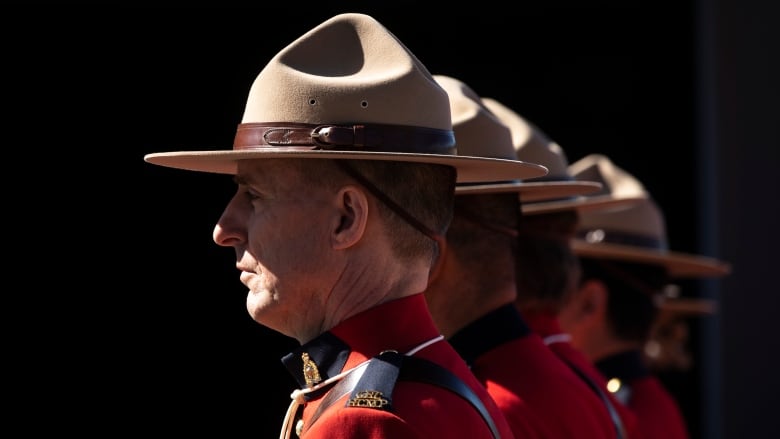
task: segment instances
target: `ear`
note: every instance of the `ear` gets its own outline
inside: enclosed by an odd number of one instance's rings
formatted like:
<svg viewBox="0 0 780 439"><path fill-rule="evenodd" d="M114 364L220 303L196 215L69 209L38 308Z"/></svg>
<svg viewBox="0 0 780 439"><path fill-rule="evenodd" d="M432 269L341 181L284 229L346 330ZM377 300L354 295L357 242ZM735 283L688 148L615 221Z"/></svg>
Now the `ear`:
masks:
<svg viewBox="0 0 780 439"><path fill-rule="evenodd" d="M337 214L334 218L331 229L331 238L332 244L335 249L344 249L354 245L363 237L368 222L369 200L365 193L356 186L350 185L342 188L336 195L334 200Z"/></svg>
<svg viewBox="0 0 780 439"><path fill-rule="evenodd" d="M436 240L438 247L438 257L434 260L430 271L428 283L430 284L436 280L440 274L445 264L448 257L447 250L447 242L445 237L441 237Z"/></svg>
<svg viewBox="0 0 780 439"><path fill-rule="evenodd" d="M584 324L593 325L604 321L607 310L608 291L606 286L602 281L595 279L589 279L582 283L579 292L580 299L579 311L579 315Z"/></svg>

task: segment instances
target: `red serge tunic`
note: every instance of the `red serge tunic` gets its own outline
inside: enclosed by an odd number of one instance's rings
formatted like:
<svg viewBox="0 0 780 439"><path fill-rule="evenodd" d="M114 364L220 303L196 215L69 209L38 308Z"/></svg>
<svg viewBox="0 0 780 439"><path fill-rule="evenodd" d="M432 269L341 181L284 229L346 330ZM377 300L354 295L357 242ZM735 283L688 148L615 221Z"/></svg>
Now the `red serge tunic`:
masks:
<svg viewBox="0 0 780 439"><path fill-rule="evenodd" d="M598 386L600 391L610 402L616 411L623 425L626 439L645 439L639 428L638 420L632 411L607 390L605 378L595 366L582 352L572 346L568 339L561 329L556 315L551 312L540 312L536 313L522 313L531 328L542 337L548 347L566 363L570 365L575 372L583 374L583 381L586 379Z"/></svg>
<svg viewBox="0 0 780 439"><path fill-rule="evenodd" d="M321 384L353 368L366 371L357 385L367 376L380 387L393 382L397 376L377 376L368 372L374 361L364 368L360 365L387 349L405 353L419 349L413 356L429 360L449 370L471 388L488 410L502 439L510 439L514 437L505 418L485 389L469 370L467 365L447 341L442 340L429 312L424 296L420 294L388 302L350 318L284 357L282 361L302 389L307 388L306 377L318 377ZM443 387L413 380L398 380L386 393L372 389L349 389L344 393L338 388L340 379L306 394L303 409L299 411L295 429L300 438L400 438L404 439L440 437L445 438L493 438L488 425L475 408L457 394ZM320 404L328 407L318 411ZM351 374L342 379L346 383Z"/></svg>
<svg viewBox="0 0 780 439"><path fill-rule="evenodd" d="M607 410L595 392L547 347L540 336L530 330L512 303L496 310L474 322L451 337L450 342L472 368L472 372L480 379L504 413L516 436L526 435L530 428L538 438L612 439L616 437L615 428Z"/></svg>
<svg viewBox="0 0 780 439"><path fill-rule="evenodd" d="M615 392L616 397L625 404L636 414L644 439L689 439L686 423L677 402L657 377L651 374L649 370L643 362L641 352L637 350L616 354L596 362L596 366L608 380L614 378L620 379L621 387Z"/></svg>

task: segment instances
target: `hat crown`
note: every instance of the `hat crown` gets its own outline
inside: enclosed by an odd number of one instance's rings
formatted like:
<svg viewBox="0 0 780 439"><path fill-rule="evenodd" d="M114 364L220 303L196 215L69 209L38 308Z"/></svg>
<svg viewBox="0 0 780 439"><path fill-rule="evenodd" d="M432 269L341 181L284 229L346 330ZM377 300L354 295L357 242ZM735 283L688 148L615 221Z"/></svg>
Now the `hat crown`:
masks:
<svg viewBox="0 0 780 439"><path fill-rule="evenodd" d="M642 183L633 176L613 163L609 158L602 154L591 154L571 164L568 168L570 174L575 180L582 181L593 181L600 182L602 186L601 190L593 195L605 195L616 199L625 198L644 198L648 197L648 193Z"/></svg>
<svg viewBox="0 0 780 439"><path fill-rule="evenodd" d="M570 167L575 178L584 178L601 181L607 196L634 198L632 203L611 209L581 212L578 233L580 239L573 242L574 251L581 256L612 259L664 266L671 277L705 277L726 275L730 270L730 265L716 259L698 255L676 252L669 249L663 212L640 182L605 156L598 154L592 154L574 163Z"/></svg>
<svg viewBox="0 0 780 439"><path fill-rule="evenodd" d="M564 151L557 143L553 141L537 126L495 99L484 97L483 101L486 107L502 121L510 129L512 141L516 159L541 164L548 168L548 173L542 180L559 181L573 180L568 170L568 161Z"/></svg>
<svg viewBox="0 0 780 439"><path fill-rule="evenodd" d="M585 179L602 183L601 195L607 195L613 198L635 197L642 198L626 207L596 211L581 212L579 226L581 230L600 230L604 233L608 231L651 239L657 243L660 248L667 248L665 221L661 210L651 198L641 183L633 176L612 162L607 156L600 154L591 154L569 166L574 179Z"/></svg>
<svg viewBox="0 0 780 439"><path fill-rule="evenodd" d="M627 207L602 210L592 210L580 213L580 218L578 227L584 240L591 242L611 241L616 242L624 242L631 245L652 247L654 250L663 251L668 249L665 220L661 210L651 198L639 200Z"/></svg>
<svg viewBox="0 0 780 439"><path fill-rule="evenodd" d="M485 105L477 93L462 81L443 75L434 75L434 79L442 86L449 96L453 128L455 134L456 146L459 155L495 158L516 160L510 131Z"/></svg>
<svg viewBox="0 0 780 439"><path fill-rule="evenodd" d="M378 123L452 130L448 97L443 89L435 82L427 69L399 40L374 18L364 14L348 13L335 16L307 32L279 52L257 76L251 87L241 123L276 122L293 122L315 124L367 124Z"/></svg>

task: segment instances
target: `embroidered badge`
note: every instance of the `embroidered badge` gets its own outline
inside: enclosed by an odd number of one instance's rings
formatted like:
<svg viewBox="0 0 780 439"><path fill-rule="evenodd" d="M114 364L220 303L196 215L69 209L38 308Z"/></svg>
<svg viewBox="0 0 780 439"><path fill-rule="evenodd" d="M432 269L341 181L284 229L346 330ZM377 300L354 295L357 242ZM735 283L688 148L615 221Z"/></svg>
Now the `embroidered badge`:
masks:
<svg viewBox="0 0 780 439"><path fill-rule="evenodd" d="M320 374L318 370L317 366L314 361L310 359L308 353L304 352L301 357L303 362L303 373L307 386L311 388L316 384L322 381Z"/></svg>
<svg viewBox="0 0 780 439"><path fill-rule="evenodd" d="M383 397L382 392L376 391L363 391L358 393L347 402L347 406L354 407L358 407L381 408L387 405L389 401Z"/></svg>

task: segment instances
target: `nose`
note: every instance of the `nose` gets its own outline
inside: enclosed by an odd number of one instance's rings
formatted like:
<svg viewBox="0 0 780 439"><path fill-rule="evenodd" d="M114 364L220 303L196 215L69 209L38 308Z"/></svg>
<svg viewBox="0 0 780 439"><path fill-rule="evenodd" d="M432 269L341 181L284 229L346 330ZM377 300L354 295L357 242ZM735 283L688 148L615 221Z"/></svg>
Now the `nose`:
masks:
<svg viewBox="0 0 780 439"><path fill-rule="evenodd" d="M232 246L236 238L231 235L222 225L221 220L215 226L213 232L213 239L216 244L222 246Z"/></svg>
<svg viewBox="0 0 780 439"><path fill-rule="evenodd" d="M245 227L241 219L240 210L237 206L235 195L224 210L216 224L213 231L213 240L218 245L226 247L235 246L240 243L245 242L246 238Z"/></svg>

